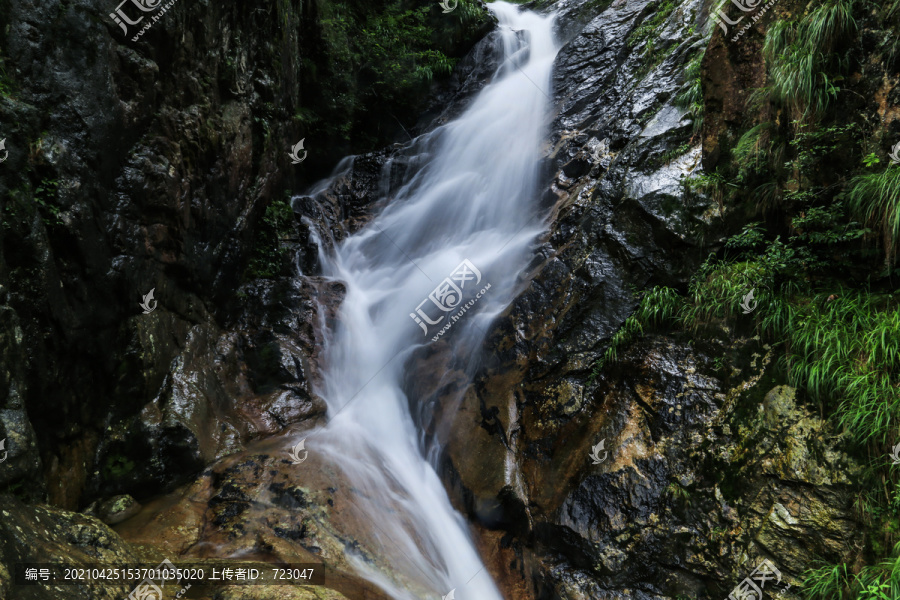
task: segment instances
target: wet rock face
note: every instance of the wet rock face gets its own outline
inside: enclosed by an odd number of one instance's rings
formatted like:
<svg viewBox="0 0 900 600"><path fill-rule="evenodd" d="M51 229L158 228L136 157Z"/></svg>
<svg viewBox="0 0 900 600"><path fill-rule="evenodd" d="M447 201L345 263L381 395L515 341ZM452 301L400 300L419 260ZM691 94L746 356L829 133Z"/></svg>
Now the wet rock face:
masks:
<svg viewBox="0 0 900 600"><path fill-rule="evenodd" d="M593 20L559 52L555 74L556 98L559 114L551 129L551 150L548 159L553 179L546 196L557 216L542 253L545 263L537 270L528 305L553 306L553 321L559 320L561 347L544 358L556 363L564 352L578 368L586 367L635 305L630 291L665 282L678 281L700 257L700 235L714 235L708 199L686 199L681 179L697 168L699 149L691 143L691 120L672 103L683 82L683 65L702 48L701 35L682 37L683 30L692 25L699 27L698 2L682 2L654 35L664 57L654 68L641 43L629 49L629 39L641 23L653 16L650 2L616 3Z"/></svg>
<svg viewBox="0 0 900 600"><path fill-rule="evenodd" d="M799 575L808 567L811 548L822 556L840 557L862 536L853 519L853 476L861 467L835 448L830 426L796 405L792 390L777 387L762 398L758 390L744 385L768 373L766 366L747 361L739 381L728 382L711 375L711 359L689 348L659 340L630 352L599 385L594 396L595 414L578 416L555 431L561 433L578 431L585 438L567 447L554 443L552 432L528 427L536 445L555 445L550 464L526 460L531 499L539 508L533 511L536 541L559 559L544 581L548 588L578 590L589 597L617 598L630 589L636 598L724 596L765 558L772 560L789 584L797 585ZM604 439L609 456L596 466L589 456L589 447ZM560 480L579 483L559 489Z"/></svg>
<svg viewBox="0 0 900 600"><path fill-rule="evenodd" d="M483 519L497 519L498 495L512 476L507 465L517 440L514 422L526 407L517 385L524 381L542 381L541 402L553 401L565 415L588 410L590 399L587 380L609 341L636 304L633 292L656 284L681 282L702 256L700 236L715 239L713 203L707 198L686 198L681 180L699 166L700 146L691 139L691 121L673 102L684 81L684 64L702 49L702 35L681 36L692 25L700 32L703 18L697 1L680 3L652 35L660 54L645 56L650 39L628 42L642 23L653 16L654 3L616 2L585 23L585 6L564 2L558 19L561 35L570 39L558 54L554 80L557 115L551 127L547 166L550 177L544 200L554 220L527 275L531 282L490 335L490 376L476 382L477 390L462 406L481 426L473 429L468 418L448 437L453 465ZM471 465L454 447L462 448L476 443L492 464ZM485 470L497 474L488 482L481 477ZM542 410L549 415L555 410L548 406Z"/></svg>
<svg viewBox="0 0 900 600"><path fill-rule="evenodd" d="M316 361L322 341L316 324L334 319L333 311L343 296L342 284L311 279L284 279L250 282L236 291L242 302L241 312L226 329L199 323L184 332L184 344L178 346L179 353L156 398L146 404L139 414L108 430L97 449L104 471L94 492L102 497L124 491L142 497L173 487L220 456L239 450L250 440L280 431L291 423L313 422L324 414L325 403L312 391L318 379ZM138 337L134 354L142 357L148 351L141 345L153 342ZM318 306L332 307L332 312L319 316Z"/></svg>
<svg viewBox="0 0 900 600"><path fill-rule="evenodd" d="M859 467L840 451L842 441L829 437L828 427L780 390L764 398L767 352L748 340L728 349L720 341L699 351L693 344L663 340L629 350L617 365L597 366L611 338L637 304L633 292L661 284L682 286L705 255L720 244L732 226L732 216L709 198L686 193L682 180L700 168L702 152L689 116L673 102L684 85L684 65L703 50L707 6L700 2L678 2L653 33L654 51L636 31L655 17L658 3L618 1L590 19L582 3L560 2L559 31L568 42L558 55L555 82L558 114L551 128L547 163L551 178L544 199L554 218L527 275L528 285L487 337L481 369L466 388L465 366L437 345L419 354L422 367L412 395L437 404L434 415L456 414L451 431L439 437L445 441L445 481L458 505L482 525L482 545L504 530L504 551L492 556L491 570L519 598L722 598L764 558L771 559L793 585L813 554L840 561L859 534L852 507L852 473ZM739 381L722 373L710 356L731 356L743 373ZM601 462L589 458L602 441ZM441 372L441 381L428 382L432 372Z"/></svg>
<svg viewBox="0 0 900 600"><path fill-rule="evenodd" d="M172 381L167 374L173 363L197 360L184 349L211 349L222 334L223 303L235 293L256 224L272 194L295 179L285 149L297 140L288 116L298 102L297 57L302 53L295 33L283 23L298 23L301 2L284 2L262 9L252 3L228 5L178 3L135 43L107 16L116 6L95 0L82 7L59 2L40 7L10 4L2 37L9 88L0 105L9 155L0 184L3 219L0 281L9 295L1 302L16 313L21 331L19 346L30 359L14 371L10 385L20 397L3 400L9 412L26 408L37 439L28 443L25 429L8 420L6 432L17 437L15 452L31 446L28 479L50 482L49 499L68 508L83 505L85 491L112 487L103 451L109 429L122 429ZM199 464L191 458L210 450L180 434L146 439L145 445L171 447L168 482L182 478ZM142 315L138 303L153 288L158 305L151 315ZM117 473L149 452L113 459L112 470ZM224 396L208 387L192 393L225 402Z"/></svg>
<svg viewBox="0 0 900 600"><path fill-rule="evenodd" d="M664 338L653 338L625 352L592 383L577 384L553 376L523 381L509 392L517 412L485 411L485 404L500 404L497 380L508 380L509 374L486 375L462 403L459 428L476 432L450 441L447 462L453 477L451 489L461 490L461 505L494 529L505 530L502 556L493 557L490 567L508 589L525 588L523 598L722 598L766 558L782 573L783 586L796 586L813 555L832 562L842 562L864 536L853 509L861 466L841 450L842 437L827 423L797 403L794 390L783 386L770 389L772 350L748 339L731 346L718 342L700 349ZM497 445L503 442L504 471L496 472ZM727 373L712 357L734 357ZM469 398L482 403L480 413L471 410ZM481 532L484 541L497 539L497 532Z"/></svg>

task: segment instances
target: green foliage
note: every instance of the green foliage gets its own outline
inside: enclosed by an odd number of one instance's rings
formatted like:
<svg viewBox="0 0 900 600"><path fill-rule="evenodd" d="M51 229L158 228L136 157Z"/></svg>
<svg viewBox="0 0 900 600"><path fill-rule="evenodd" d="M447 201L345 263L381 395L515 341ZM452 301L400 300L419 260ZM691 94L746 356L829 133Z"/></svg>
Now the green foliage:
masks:
<svg viewBox="0 0 900 600"><path fill-rule="evenodd" d="M60 217L62 210L58 203L58 196L59 184L58 180L46 178L33 190L27 184L11 192L4 205L2 218L0 222L4 230L9 230L17 226L29 223L37 211L41 215L41 219L46 226L59 225L63 223Z"/></svg>
<svg viewBox="0 0 900 600"><path fill-rule="evenodd" d="M61 209L57 203L59 183L58 180L44 179L34 191L34 201L41 211L43 220L46 225L60 225L62 222L59 216Z"/></svg>
<svg viewBox="0 0 900 600"><path fill-rule="evenodd" d="M601 359L597 360L592 367L592 371L587 381L587 385L591 385L599 375L604 366L617 361L619 350L643 333L644 326L658 326L676 317L680 308L682 301L677 292L673 289L666 287L655 287L644 294L639 305L633 314L628 317L621 327L614 335L608 348Z"/></svg>
<svg viewBox="0 0 900 600"><path fill-rule="evenodd" d="M892 166L879 173L859 175L850 182L847 196L851 210L861 219L881 234L886 262L890 265L895 263L900 241L900 168Z"/></svg>
<svg viewBox="0 0 900 600"><path fill-rule="evenodd" d="M812 398L822 400L841 399L837 413L840 421L861 443L870 439L886 441L896 434L900 425L900 313L896 299L864 292L841 290L836 294L820 294L806 300L786 304L787 315L776 318L774 314L764 318L764 323L772 328L776 335L787 340L785 359L792 384L802 387Z"/></svg>
<svg viewBox="0 0 900 600"><path fill-rule="evenodd" d="M432 31L425 23L431 5L416 9L402 11L397 7L392 7L384 13L373 16L361 28L361 36L357 41L364 61L361 67L372 75L370 92L373 96L395 101L421 90L424 84L430 83L435 74L449 75L455 62L439 51L431 48Z"/></svg>
<svg viewBox="0 0 900 600"><path fill-rule="evenodd" d="M658 0L656 7L652 12L652 16L646 20L637 28L630 33L626 40L626 43L629 48L637 47L641 42L647 41L649 47L644 50L644 56L652 52L652 45L658 37L660 28L668 18L677 6L675 0Z"/></svg>
<svg viewBox="0 0 900 600"><path fill-rule="evenodd" d="M807 573L803 583L804 596L808 600L843 600L844 598L856 600L895 600L900 597L900 543L894 549L891 557L874 566L866 566L856 575L849 573L846 565L827 565Z"/></svg>
<svg viewBox="0 0 900 600"><path fill-rule="evenodd" d="M796 239L807 244L831 246L856 240L868 233L868 229L861 227L859 223L848 220L842 201L835 201L834 203L820 207L813 206L803 211L793 218L792 227L796 232Z"/></svg>
<svg viewBox="0 0 900 600"><path fill-rule="evenodd" d="M635 315L638 322L641 326L649 326L658 327L675 319L681 309L683 302L677 291L672 288L661 286L657 286L648 291L643 297Z"/></svg>
<svg viewBox="0 0 900 600"><path fill-rule="evenodd" d="M825 293L809 293L803 273L815 267L815 261L805 244L783 243L779 237L767 242L760 224L752 223L727 243L727 249L741 256L752 255L754 259L729 261L710 257L700 268L691 281L686 298L682 299L670 288L655 288L645 295L639 307L615 336L603 361L614 360L621 346L643 332L644 327L673 323L694 332L718 322L755 318L758 330L785 344L783 363L791 384L804 390L814 400L837 403L836 412L840 423L862 443L869 440L888 441L900 432L900 297L839 288ZM751 318L743 314L742 301L751 289L762 310Z"/></svg>
<svg viewBox="0 0 900 600"><path fill-rule="evenodd" d="M294 219L290 198L282 200L274 200L267 208L264 216L255 234L255 242L253 252L246 275L249 278L271 278L277 276L282 270L287 253L287 249L282 244L283 239L291 232Z"/></svg>
<svg viewBox="0 0 900 600"><path fill-rule="evenodd" d="M738 182L746 180L750 174L760 172L766 167L770 154L768 145L772 123L764 122L753 127L741 136L733 151L734 160L739 166Z"/></svg>
<svg viewBox="0 0 900 600"><path fill-rule="evenodd" d="M751 290L755 290L755 297L758 302L765 303L768 294L760 289L771 281L771 277L762 264L754 262L727 263L712 259L705 263L694 277L689 287L687 303L678 317L687 328L695 331L717 320L737 317L743 299Z"/></svg>
<svg viewBox="0 0 900 600"><path fill-rule="evenodd" d="M685 142L668 150L660 157L659 162L660 165L667 165L675 159L684 155L689 151L691 147L689 142Z"/></svg>
<svg viewBox="0 0 900 600"><path fill-rule="evenodd" d="M633 314L628 317L621 327L614 335L608 348L601 359L597 360L592 367L592 371L587 381L587 385L591 385L598 377L604 366L617 361L620 349L640 336L643 332L645 326L658 326L677 317L683 302L675 289L657 286L644 294L639 305Z"/></svg>
<svg viewBox="0 0 900 600"><path fill-rule="evenodd" d="M667 485L666 490L667 493L670 498L684 509L690 507L691 503L691 497L689 491L676 482L672 482Z"/></svg>
<svg viewBox="0 0 900 600"><path fill-rule="evenodd" d="M754 222L746 225L740 233L728 239L726 243L726 248L743 252L754 251L764 246L765 242L765 230L760 222Z"/></svg>
<svg viewBox="0 0 900 600"><path fill-rule="evenodd" d="M867 525L868 546L860 558L870 561L855 574L849 565L826 565L805 573L803 592L809 600L898 600L900 591L900 513L900 468L885 464L883 449L900 441L900 295L886 270L872 268L876 251L860 242L865 236L876 235L890 270L900 250L900 168L887 166L876 148L882 139L876 125L874 135L865 119L846 116L840 88L858 51L855 9L874 39L891 39L892 26L880 28L877 21L900 17L900 0L872 4L847 0L822 0L790 13L788 20L776 20L767 27L764 48L768 86L753 93L748 103L748 121L731 149L730 160L718 160L717 171L684 180L686 191L707 193L722 205L727 200L735 215L747 210L751 221L762 212L771 234L758 222L749 223L695 273L685 295L668 289L665 301L658 300L660 317L642 314L643 300L622 337L614 337L620 354L624 343L654 326L696 339L698 330L719 335L742 335L750 328L780 351L778 372L801 391L799 396L816 402L856 444L858 451L871 453L870 479L860 493L859 509ZM675 100L686 109L700 98L699 68ZM899 53L897 41L879 46L874 58L891 67ZM759 309L747 315L741 308L742 297L753 288ZM728 366L728 357L711 365L718 370ZM756 214L744 199L756 199ZM841 110L834 110L840 96Z"/></svg>
<svg viewBox="0 0 900 600"><path fill-rule="evenodd" d="M809 173L824 159L829 157L838 151L844 152L855 145L859 134L859 127L855 122L844 125L823 126L819 124L807 124L800 121L794 121L795 130L793 139L789 142L796 154L794 165L803 173Z"/></svg>
<svg viewBox="0 0 900 600"><path fill-rule="evenodd" d="M807 572L802 584L804 595L808 600L819 599L841 599L844 595L844 591L850 588L850 576L847 571L846 565L827 565Z"/></svg>
<svg viewBox="0 0 900 600"><path fill-rule="evenodd" d="M771 81L770 93L773 100L789 109L796 118L802 120L813 120L823 114L841 89L834 84L841 80L841 75L828 75L833 70L841 70L847 67L846 61L835 52L839 42L850 39L856 34L857 26L852 14L854 0L826 0L800 20L780 20L771 25L767 31L763 49L764 56L768 64Z"/></svg>
<svg viewBox="0 0 900 600"><path fill-rule="evenodd" d="M685 71L687 80L685 88L679 93L674 102L676 106L687 110L693 121L693 135L698 134L702 128L703 122L703 108L702 79L701 75L702 71L702 60L705 52L701 51L693 58L688 63Z"/></svg>
<svg viewBox="0 0 900 600"><path fill-rule="evenodd" d="M682 179L682 183L687 191L698 192L707 194L719 205L720 209L724 209L724 203L727 187L737 188L737 185L728 181L722 174L717 171L712 173L700 173Z"/></svg>
<svg viewBox="0 0 900 600"><path fill-rule="evenodd" d="M392 132L400 121L416 113L433 79L449 75L457 59L450 56L452 52L462 53L465 40L473 40L478 30L488 22L488 14L473 0L461 0L453 13L442 14L435 3L413 7L401 0L394 0L378 5L336 2L332 0L318 2L321 54L327 61L307 59L303 62L303 71L309 79L309 94L304 106L298 108L294 118L314 136L319 133L348 141L352 139L370 147L378 143L378 132Z"/></svg>
<svg viewBox="0 0 900 600"><path fill-rule="evenodd" d="M643 331L640 322L633 315L628 317L621 327L612 338L610 345L603 357L602 364L618 360L618 350L627 342L633 339Z"/></svg>
<svg viewBox="0 0 900 600"><path fill-rule="evenodd" d="M881 161L879 157L873 152L862 158L862 161L868 169L880 163Z"/></svg>

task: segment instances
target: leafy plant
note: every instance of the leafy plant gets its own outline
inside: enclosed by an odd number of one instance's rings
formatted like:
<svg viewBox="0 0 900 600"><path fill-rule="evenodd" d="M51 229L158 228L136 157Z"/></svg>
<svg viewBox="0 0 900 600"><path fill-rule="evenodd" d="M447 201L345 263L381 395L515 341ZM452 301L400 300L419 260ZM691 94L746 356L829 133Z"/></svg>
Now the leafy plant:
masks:
<svg viewBox="0 0 900 600"><path fill-rule="evenodd" d="M841 75L829 75L829 71L846 69L847 63L834 52L840 42L852 38L858 29L852 14L853 0L826 0L801 20L778 20L768 29L763 49L764 57L770 66L769 71L772 81L770 89L772 99L788 108L797 120L810 121L823 114L840 90L835 83L841 79Z"/></svg>
<svg viewBox="0 0 900 600"><path fill-rule="evenodd" d="M850 585L850 577L845 564L839 565L827 565L807 572L802 584L805 597L810 600L817 599L841 599Z"/></svg>
<svg viewBox="0 0 900 600"><path fill-rule="evenodd" d="M873 152L862 158L862 161L867 168L872 168L871 167L880 163L880 158Z"/></svg>
<svg viewBox="0 0 900 600"><path fill-rule="evenodd" d="M865 174L855 177L849 184L848 200L851 210L868 224L881 234L886 260L889 266L895 262L898 250L898 241L900 241L900 168L890 167L881 173Z"/></svg>
<svg viewBox="0 0 900 600"><path fill-rule="evenodd" d="M693 135L697 135L701 131L703 123L703 110L702 79L701 75L702 69L702 60L705 52L701 51L688 62L685 72L687 81L686 85L682 91L676 97L674 102L676 106L687 110L693 121Z"/></svg>
<svg viewBox="0 0 900 600"><path fill-rule="evenodd" d="M768 144L770 136L771 123L765 122L755 126L742 135L733 151L735 161L739 166L738 180L743 181L751 174L763 170L770 155Z"/></svg>
<svg viewBox="0 0 900 600"><path fill-rule="evenodd" d="M682 183L687 190L709 194L712 199L717 202L722 211L724 208L724 200L727 187L738 188L739 186L726 180L726 178L717 171L712 173L700 173L693 176L682 179Z"/></svg>
<svg viewBox="0 0 900 600"><path fill-rule="evenodd" d="M58 180L44 179L34 191L34 200L42 212L44 223L48 225L61 225L62 221L59 216L61 209L57 203L59 184Z"/></svg>
<svg viewBox="0 0 900 600"><path fill-rule="evenodd" d="M824 566L807 573L803 585L804 596L809 600L840 600L844 598L852 598L856 600L895 600L900 597L900 543L894 549L891 557L874 566L866 566L856 575L849 574L846 564Z"/></svg>

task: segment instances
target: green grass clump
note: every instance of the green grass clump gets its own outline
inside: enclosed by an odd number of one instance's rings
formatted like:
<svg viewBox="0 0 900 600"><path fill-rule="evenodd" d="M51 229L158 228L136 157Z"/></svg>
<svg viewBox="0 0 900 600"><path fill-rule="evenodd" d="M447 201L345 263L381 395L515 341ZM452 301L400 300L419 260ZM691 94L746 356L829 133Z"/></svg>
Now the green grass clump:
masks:
<svg viewBox="0 0 900 600"><path fill-rule="evenodd" d="M885 258L888 265L893 265L896 260L900 238L900 168L892 166L880 173L858 175L852 180L849 186L848 196L850 209L868 224L881 233L885 252Z"/></svg>
<svg viewBox="0 0 900 600"><path fill-rule="evenodd" d="M822 115L841 89L835 85L841 76L828 74L846 68L846 60L836 51L840 42L853 38L857 31L857 25L852 15L854 0L830 0L820 5L801 20L777 20L767 31L763 49L764 56L768 64L771 83L769 90L773 100L787 108L799 120L812 120Z"/></svg>
<svg viewBox="0 0 900 600"><path fill-rule="evenodd" d="M688 62L685 72L686 78L686 85L683 90L679 93L674 102L677 107L687 110L691 117L693 122L693 135L697 135L701 131L703 123L703 108L704 110L702 87L702 60L705 52L700 52Z"/></svg>
<svg viewBox="0 0 900 600"><path fill-rule="evenodd" d="M856 575L849 573L847 565L827 565L807 573L803 583L804 596L808 600L892 600L900 599L900 543L894 549L891 557L874 566L866 566Z"/></svg>
<svg viewBox="0 0 900 600"><path fill-rule="evenodd" d="M591 385L599 375L604 366L618 360L618 353L621 348L638 337L643 331L645 325L651 325L658 326L676 317L682 305L682 301L676 290L658 285L644 295L638 307L633 314L629 316L610 341L610 345L602 357L594 363L586 385Z"/></svg>
<svg viewBox="0 0 900 600"><path fill-rule="evenodd" d="M786 340L786 362L792 384L802 388L815 400L840 400L837 414L840 422L861 442L872 440L884 442L894 439L900 429L900 306L895 298L862 291L839 290L837 294L821 294L796 303L780 297L780 305L764 318L764 324L769 326L775 335Z"/></svg>
<svg viewBox="0 0 900 600"><path fill-rule="evenodd" d="M738 181L744 181L752 173L762 171L767 164L770 153L769 141L772 124L768 122L764 122L753 127L741 136L733 151L733 156L739 168Z"/></svg>
<svg viewBox="0 0 900 600"><path fill-rule="evenodd" d="M900 430L900 296L838 287L817 293L811 291L800 275L803 263L811 263L809 254L777 239L767 243L762 242L760 228L752 225L729 243L730 248L754 248L763 243L765 249L752 260L729 261L711 258L696 273L684 298L671 288L658 287L645 294L639 306L614 336L600 365L615 361L622 346L642 333L646 327L658 327L668 322L694 333L711 326L746 319L755 319L757 331L784 346L782 362L792 385L804 390L811 399L833 406L839 422L860 442L894 442ZM752 289L759 311L745 316L742 303Z"/></svg>

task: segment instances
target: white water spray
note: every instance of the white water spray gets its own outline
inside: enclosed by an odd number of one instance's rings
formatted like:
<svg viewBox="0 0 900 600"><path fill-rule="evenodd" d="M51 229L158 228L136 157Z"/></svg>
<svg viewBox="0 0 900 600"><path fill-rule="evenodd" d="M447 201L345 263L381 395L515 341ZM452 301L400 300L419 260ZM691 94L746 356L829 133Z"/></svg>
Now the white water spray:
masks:
<svg viewBox="0 0 900 600"><path fill-rule="evenodd" d="M321 257L324 274L347 283L337 325L325 347L323 383L319 393L328 403L329 424L314 435L316 451L326 452L344 470L371 525L370 535L382 545L385 556L404 556L404 563L390 566L404 578L390 577L360 558L352 559L359 572L397 599L418 598L402 581L413 581L436 599L455 589L456 600L501 600L500 594L475 549L464 518L454 510L432 464L425 460L423 438L410 411L410 401L401 388L406 360L414 349L426 343L487 284L491 286L443 336L458 350L476 347L491 321L514 297L516 281L531 256L530 247L545 225L536 212L538 169L547 118L552 64L558 49L552 34L552 17L543 17L500 1L489 6L500 22L504 61L494 78L458 119L416 140L411 149L418 167L392 195L389 205L369 225ZM428 295L466 259L482 274L478 286L466 279L460 304L451 312L444 312ZM410 316L424 299L428 318L441 321L424 331ZM444 296L445 307L458 302L459 297Z"/></svg>

